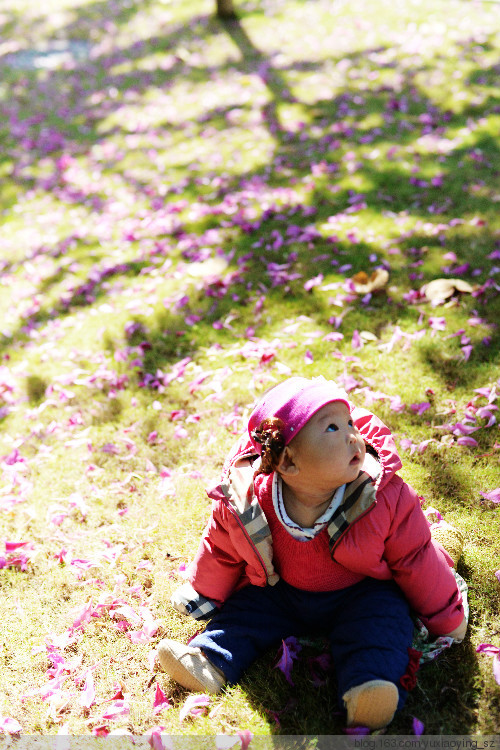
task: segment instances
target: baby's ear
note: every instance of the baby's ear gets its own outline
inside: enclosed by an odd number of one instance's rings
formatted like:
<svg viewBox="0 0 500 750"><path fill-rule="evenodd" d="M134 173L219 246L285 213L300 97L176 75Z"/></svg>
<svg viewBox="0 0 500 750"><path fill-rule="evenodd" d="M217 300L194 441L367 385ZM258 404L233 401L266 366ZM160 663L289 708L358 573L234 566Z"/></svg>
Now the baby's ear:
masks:
<svg viewBox="0 0 500 750"><path fill-rule="evenodd" d="M276 469L280 475L287 476L291 476L297 474L299 470L297 466L294 461L293 452L287 445L282 452L277 465Z"/></svg>

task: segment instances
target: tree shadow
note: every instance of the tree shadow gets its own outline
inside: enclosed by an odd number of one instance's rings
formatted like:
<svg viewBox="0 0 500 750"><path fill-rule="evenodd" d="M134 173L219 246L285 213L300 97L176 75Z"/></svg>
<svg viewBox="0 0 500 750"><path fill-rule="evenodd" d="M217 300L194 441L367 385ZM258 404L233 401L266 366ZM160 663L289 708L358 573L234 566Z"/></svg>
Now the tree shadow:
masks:
<svg viewBox="0 0 500 750"><path fill-rule="evenodd" d="M229 345L268 324L257 312L263 297L270 318L275 307L291 318L305 314L322 327L337 310L326 296L305 289L303 283L320 274L327 281L345 282L356 271L370 270L381 262L379 243L355 227L346 240L344 228L367 208L404 220L406 215L432 225L491 212L491 193L497 190L499 147L493 135L471 132L471 145L453 144L447 134L500 109L500 94L491 89L481 102L445 112L420 88L417 77L429 67L401 68L399 83L383 82L361 91L355 79L346 78L339 94L307 103L294 94L289 78L294 71L317 72L322 64L302 59L286 65L263 53L240 20L222 24L206 14L175 23L121 47L113 46L113 27L123 27L151 3L97 2L71 10L73 19L56 31L55 39L95 39L95 53L83 61L75 57L65 69L20 72L9 68L14 52L3 58L4 83L13 96L0 102L5 119L0 169L10 165L9 186L1 189L4 215L26 191L39 191L65 206L84 205L88 224L111 218L116 188L129 190L141 208L129 205L136 222L116 235L125 259L108 259L97 238L73 227L58 241L48 240L21 254L19 262L2 261L1 274L5 278L31 261L75 257L83 262L80 276L64 263L38 281L34 294L42 301L0 346L29 343L30 332L111 299L110 284L121 279L127 293L158 259L193 265L205 257L225 257L227 271L178 286L190 299L176 309L176 302L146 322L140 315L131 315L122 340L142 356L135 383L154 391L163 385L155 373L214 344ZM207 105L193 122L180 110L152 125L119 120L126 101L144 102L143 93L165 94L181 81L210 84L211 76L225 76L232 70L256 75L268 95L256 114L272 141L266 164L223 176L220 169L200 161L177 179L169 178L162 194L139 172L127 167L118 150L93 161L101 164L99 179L81 187L70 168L118 136L132 136L125 148L149 153L142 142L156 137L159 148L208 129L223 135L234 115L235 103L225 100ZM468 644L423 671L424 689L411 698L392 729L408 735L415 706L425 705L431 713L425 731L440 734L439 714L449 703L455 734L469 734L475 726L469 702L477 672L477 658ZM257 677L263 665L272 671L276 655L270 655L250 672L243 686L251 702L277 715L276 733L293 734L305 724L297 722L296 706L305 707L310 735L342 731L332 685L312 691L308 672L299 672L294 692L277 688L277 672L267 689ZM353 310L342 323L347 342L358 327L376 333L391 325L417 322L421 309L380 296L363 303L352 299ZM430 233L423 227L390 238L401 254L391 268L391 282L404 290L412 289L431 245L443 246L447 229ZM477 348L470 362L449 359L436 347L420 346L421 363L451 388L483 385L476 358L491 362L500 342L495 330L489 348ZM493 228L458 224L452 232L457 266L485 264L481 282L485 283L492 265L485 258L498 244ZM451 493L465 506L471 486L456 466L445 465L428 455L433 494ZM201 47L218 36L230 38L240 58L207 65L195 58ZM390 72L398 65L383 58L387 47L374 47L350 54L350 66ZM472 301L463 301L464 313L477 303L486 322L496 325L499 316L497 288L490 288ZM11 38L22 27L26 44L36 44L38 18L28 22L10 13L2 28ZM494 84L498 64L484 71L479 62L470 74L470 84ZM436 147L420 153L418 173L410 173L404 163L411 148L415 154L427 137ZM43 396L45 381L32 375L27 382L28 398L36 406ZM183 215L182 200L197 202L206 211L195 218ZM141 210L165 219L161 228L143 227ZM443 273L438 266L424 266L419 284ZM470 666L460 670L463 682L450 688L460 658ZM321 222L332 226L328 237L318 235L313 226ZM250 102L236 104L245 117L256 109ZM354 152L361 145L380 152L379 157ZM98 418L114 420L119 402ZM301 111L315 123L310 129L300 125ZM287 122L283 110L295 107L298 112ZM346 163L348 176L359 178L359 189L345 179ZM463 43L463 52L472 55L475 42ZM342 56L333 54L328 62L337 67ZM221 237L210 243L206 238L216 229ZM436 163L442 138L448 142ZM300 196L293 195L293 184L303 188ZM274 319L278 336L284 321ZM100 184L112 172L116 181ZM451 675L445 686L441 674Z"/></svg>
<svg viewBox="0 0 500 750"><path fill-rule="evenodd" d="M23 262L71 254L93 263L74 276L71 264L62 264L38 283L39 307L25 317L4 346L53 320L108 299L110 283L121 278L127 284L145 274L153 256L198 263L204 238L212 231L220 231L220 251L228 260L227 276L189 285L190 300L176 314L160 313L149 327L145 363L146 373L171 362L178 353L194 355L202 343L234 337L255 326L252 313L261 294L270 308L284 297L292 316L300 310L320 323L333 316L328 300L303 285L314 274L343 281L358 271L370 271L380 248L354 229L346 240L344 226L350 226L365 209L394 218L418 217L418 227L393 239L400 255L391 262L391 283L406 290L468 263L470 270L483 266L482 281L485 288L475 299L486 322L494 327L498 317L498 296L495 284L486 289L487 254L495 245L495 235L488 225L472 227L460 217L490 213L500 149L493 136L479 131L470 147L448 141L438 161L439 175L433 175L435 152L420 148L426 138L438 148L449 129L452 133L500 107L500 98L494 90L482 101L445 112L421 87L417 78L431 66L398 66L384 45L356 51L348 57L351 71L399 72L397 86L391 78L360 90L356 77L346 77L337 96L307 103L296 98L288 77L295 71L317 72L323 64L306 60L285 63L263 52L239 20L221 22L210 16L201 14L123 47L104 46L85 62L76 60L66 69L45 70L43 75L8 71L9 54L2 65L17 95L7 109L11 126L2 158L12 161L23 151L10 176L11 202L15 202L15 189L45 192L63 205L85 205L90 223L111 217L116 184L129 190L145 208L165 223L158 229L143 231L140 215L117 237L127 257L121 262L107 259L97 239L75 231L53 244L41 244L15 264L5 261L1 269L4 276L20 268ZM132 132L126 122L108 124L129 96L139 97L139 89L169 91L180 79L198 84L233 71L255 75L267 92L267 100L258 106L259 120L273 140L266 165L225 175L203 163L188 166L179 182L169 181L160 195L141 174L128 169L112 154L100 160L102 178L112 172L114 185L78 186L69 176L77 159L105 147L108 139ZM490 361L500 342L495 329L489 347L475 347L470 365L430 344L419 346L422 364L439 375L448 388L478 384L477 360ZM374 297L366 306L358 303L342 325L347 340L358 326L376 333L399 320L414 320L418 311L404 302L385 304L386 297ZM107 12L107 3L98 2L73 10L71 18L55 35L76 40L93 32L98 43L110 32L95 25ZM230 126L235 104L226 102L204 109L190 125L190 133L197 138L207 126L223 135ZM219 37L229 37L240 57L202 67L195 55L202 44ZM456 262L445 271L429 263L429 244L444 245L452 232ZM108 21L119 29L148 5L116 2ZM461 52L477 65L469 81L492 80L498 66L485 71L474 57L475 41L465 40ZM163 137L181 137L186 121L173 117L155 126ZM48 111L47 104L62 89L67 110ZM191 199L204 209L197 218L184 218L183 209ZM409 172L405 160L408 151L418 154L419 173ZM265 208L257 205L258 187L272 195ZM27 39L35 39L38 20L34 17L25 30ZM381 153L381 159L352 151L362 145ZM6 21L13 36L22 21L13 14ZM330 237L321 236L314 227L322 223L332 225ZM200 319L180 337L186 315ZM233 324L214 333L214 325L232 315ZM250 102L237 104L243 116L256 111ZM310 129L300 126L300 110L315 123ZM50 173L38 178L35 167L48 161ZM145 149L139 140L126 144L130 154ZM289 122L282 113L286 107L299 108ZM155 64L146 71L140 67L155 52ZM345 57L333 54L327 63L337 67ZM306 185L300 198L293 195L293 184ZM28 113L26 102L40 90L41 94ZM144 252L143 241L154 242L158 248ZM360 184L358 190L345 178L347 173ZM203 188L207 181L217 183L211 193ZM423 230L428 224L437 230L430 234Z"/></svg>

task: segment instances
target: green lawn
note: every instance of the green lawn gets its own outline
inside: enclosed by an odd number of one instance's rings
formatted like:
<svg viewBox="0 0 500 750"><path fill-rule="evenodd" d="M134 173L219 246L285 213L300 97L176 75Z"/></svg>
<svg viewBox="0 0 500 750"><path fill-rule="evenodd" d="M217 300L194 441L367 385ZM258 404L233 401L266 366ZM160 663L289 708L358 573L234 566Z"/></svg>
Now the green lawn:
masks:
<svg viewBox="0 0 500 750"><path fill-rule="evenodd" d="M0 584L0 734L92 736L120 730L139 736L162 726L164 734L207 736L252 732L255 748L261 735L340 735L344 726L334 698L334 677L312 680L309 661L324 651L323 642L304 643L291 688L270 653L250 670L242 684L213 699L203 715L180 718L187 694L156 669L151 655L160 637L189 638L199 627L171 610L168 601L195 549L211 505L203 489L217 478L225 454L242 429L255 397L288 374L324 375L346 386L353 402L377 412L394 431L403 460L402 477L466 535L466 548L458 569L469 585L471 617L467 640L421 670L419 683L388 732L412 735L416 716L429 734L500 735L500 690L494 671L495 649L477 653L480 643L500 647L498 393L499 388L500 192L499 3L462 0L411 1L273 0L238 2L239 21L225 25L215 19L213 0L52 0L44 3L4 0L0 12L0 471ZM431 303L421 287L438 278L466 281L468 290ZM353 275L387 269L389 281L379 292L355 291ZM152 710L158 685L170 703L162 711Z"/></svg>

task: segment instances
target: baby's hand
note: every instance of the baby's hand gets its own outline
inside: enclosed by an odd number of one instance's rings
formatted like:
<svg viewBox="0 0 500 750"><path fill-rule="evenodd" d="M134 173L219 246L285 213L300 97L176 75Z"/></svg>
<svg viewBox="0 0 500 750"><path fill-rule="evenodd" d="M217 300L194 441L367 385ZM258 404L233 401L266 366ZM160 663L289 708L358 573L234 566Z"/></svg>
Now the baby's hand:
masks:
<svg viewBox="0 0 500 750"><path fill-rule="evenodd" d="M171 597L171 603L176 610L183 614L188 615L190 614L189 610L186 608L186 604L190 602L190 600L195 599L199 596L197 593L189 582L186 582L174 591Z"/></svg>
<svg viewBox="0 0 500 750"><path fill-rule="evenodd" d="M467 621L464 616L461 624L459 626L449 633L445 634L445 637L449 637L454 639L454 641L458 643L462 642L465 636L467 628Z"/></svg>

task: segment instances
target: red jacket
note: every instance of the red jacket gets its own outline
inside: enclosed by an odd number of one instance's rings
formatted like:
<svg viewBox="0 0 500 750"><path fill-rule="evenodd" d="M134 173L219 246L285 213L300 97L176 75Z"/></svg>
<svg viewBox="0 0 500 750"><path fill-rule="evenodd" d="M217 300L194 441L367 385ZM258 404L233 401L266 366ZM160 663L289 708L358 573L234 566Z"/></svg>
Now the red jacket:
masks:
<svg viewBox="0 0 500 750"><path fill-rule="evenodd" d="M357 480L347 485L340 513L328 526L331 554L336 561L352 571L381 580L394 579L402 589L412 608L427 628L436 635L445 635L460 625L464 616L461 595L451 568L453 563L442 547L433 540L416 492L396 474L402 465L391 434L382 421L365 409L357 408L351 414L367 445L375 449L382 469L375 481L362 471ZM275 584L279 578L272 565L272 539L267 521L258 501L259 482L253 483L254 461L258 458L248 436L244 435L234 447L224 465L221 483L208 492L213 501L212 512L195 557L189 569L189 582L173 594L172 601L177 609L198 619L206 619L235 591L249 584L258 585Z"/></svg>

